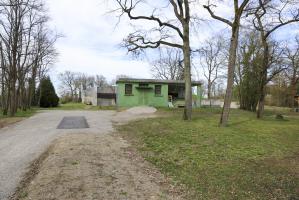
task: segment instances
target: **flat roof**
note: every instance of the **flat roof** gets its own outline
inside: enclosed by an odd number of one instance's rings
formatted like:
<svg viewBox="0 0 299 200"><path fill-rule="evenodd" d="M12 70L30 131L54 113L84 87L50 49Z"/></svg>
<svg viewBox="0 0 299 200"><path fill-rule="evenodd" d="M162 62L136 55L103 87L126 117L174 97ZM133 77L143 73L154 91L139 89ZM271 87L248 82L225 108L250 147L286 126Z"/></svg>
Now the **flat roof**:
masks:
<svg viewBox="0 0 299 200"><path fill-rule="evenodd" d="M115 82L118 83L149 83L166 84L185 84L185 81L183 80L168 80L152 79L143 79L127 78L120 78ZM202 85L202 82L198 81L192 81L192 86L198 86Z"/></svg>

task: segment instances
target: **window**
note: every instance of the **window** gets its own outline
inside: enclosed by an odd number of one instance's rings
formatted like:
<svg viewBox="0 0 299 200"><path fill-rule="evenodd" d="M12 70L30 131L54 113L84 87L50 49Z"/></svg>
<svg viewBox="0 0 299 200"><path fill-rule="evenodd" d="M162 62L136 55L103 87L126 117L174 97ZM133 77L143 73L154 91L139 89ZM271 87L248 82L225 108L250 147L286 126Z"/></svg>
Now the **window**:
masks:
<svg viewBox="0 0 299 200"><path fill-rule="evenodd" d="M161 85L155 85L155 94L156 96L160 96L162 94L161 91L161 87L162 89Z"/></svg>
<svg viewBox="0 0 299 200"><path fill-rule="evenodd" d="M132 84L125 84L125 95L132 95Z"/></svg>

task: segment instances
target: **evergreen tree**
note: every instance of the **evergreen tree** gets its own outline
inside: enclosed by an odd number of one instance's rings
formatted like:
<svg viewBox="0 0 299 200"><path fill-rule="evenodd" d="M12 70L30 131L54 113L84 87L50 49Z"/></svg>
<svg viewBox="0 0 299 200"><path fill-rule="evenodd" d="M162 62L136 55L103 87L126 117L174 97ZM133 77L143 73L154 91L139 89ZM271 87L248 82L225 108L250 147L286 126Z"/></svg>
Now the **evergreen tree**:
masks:
<svg viewBox="0 0 299 200"><path fill-rule="evenodd" d="M247 33L246 37L242 38L241 43L239 55L238 78L239 80L237 86L239 94L240 109L251 111L256 111L257 106L260 93L258 89L260 85L259 76L259 72L261 68L262 56L262 52L260 42L255 32Z"/></svg>
<svg viewBox="0 0 299 200"><path fill-rule="evenodd" d="M40 107L48 108L49 107L57 107L59 102L59 99L55 91L55 89L49 77L46 77L41 80L41 81L39 89L40 91L40 101L39 103Z"/></svg>

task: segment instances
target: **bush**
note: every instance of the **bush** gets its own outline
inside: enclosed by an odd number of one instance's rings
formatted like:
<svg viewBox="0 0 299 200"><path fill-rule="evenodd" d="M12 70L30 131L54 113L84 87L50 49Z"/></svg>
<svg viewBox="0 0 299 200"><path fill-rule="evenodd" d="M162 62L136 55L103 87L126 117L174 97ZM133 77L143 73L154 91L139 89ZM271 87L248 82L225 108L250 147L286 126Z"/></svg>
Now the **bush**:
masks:
<svg viewBox="0 0 299 200"><path fill-rule="evenodd" d="M62 96L60 100L61 105L62 104L66 104L72 102L73 102L73 98L71 96L67 95L63 96Z"/></svg>
<svg viewBox="0 0 299 200"><path fill-rule="evenodd" d="M49 107L57 107L59 103L59 99L55 91L55 89L49 77L48 77L41 79L40 88L41 91L40 96L40 107L48 108Z"/></svg>

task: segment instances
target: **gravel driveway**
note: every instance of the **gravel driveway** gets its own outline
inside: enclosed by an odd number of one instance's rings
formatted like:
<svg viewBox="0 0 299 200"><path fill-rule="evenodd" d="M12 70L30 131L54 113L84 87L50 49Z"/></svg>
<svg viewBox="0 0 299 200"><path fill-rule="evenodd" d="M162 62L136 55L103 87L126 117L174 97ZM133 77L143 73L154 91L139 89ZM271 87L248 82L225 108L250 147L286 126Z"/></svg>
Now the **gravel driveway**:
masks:
<svg viewBox="0 0 299 200"><path fill-rule="evenodd" d="M0 200L5 200L12 194L21 179L27 168L33 160L37 159L42 152L46 150L49 144L56 138L65 134L78 134L87 133L102 134L107 133L113 130L112 123L113 119L115 116L116 112L112 111L43 111L30 118L11 126L0 129ZM90 129L79 129L75 130L71 129L57 129L57 127L60 122L65 116L84 116L89 124Z"/></svg>

